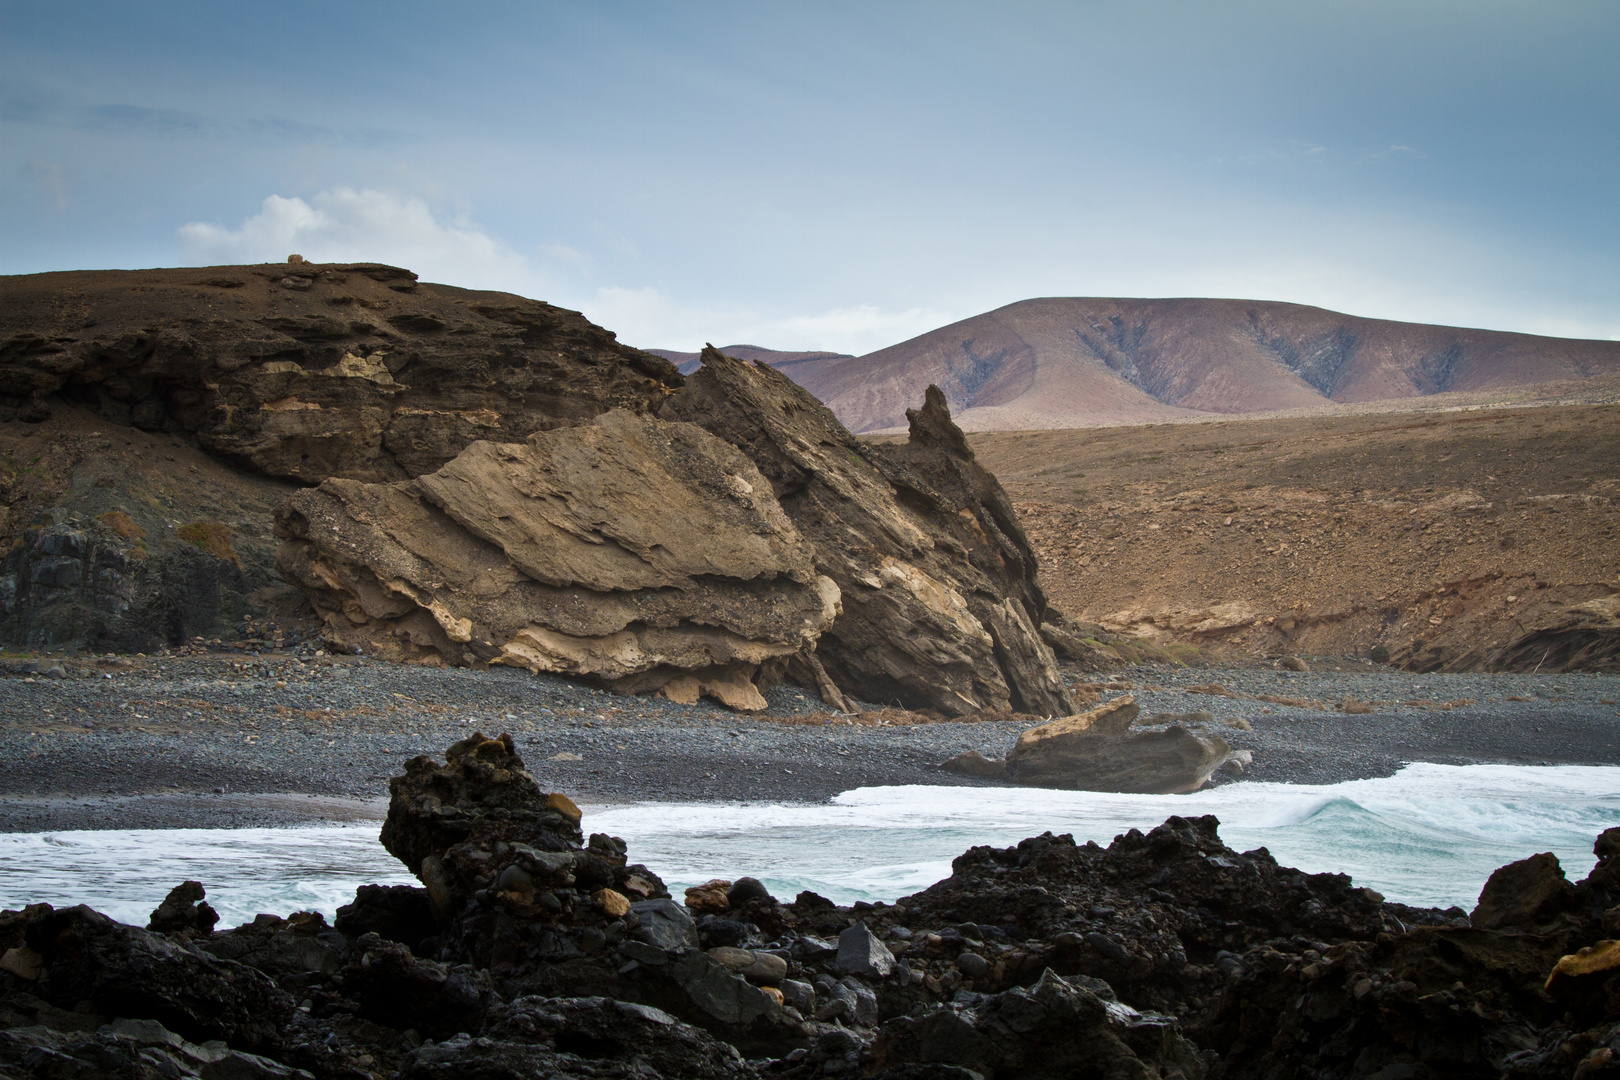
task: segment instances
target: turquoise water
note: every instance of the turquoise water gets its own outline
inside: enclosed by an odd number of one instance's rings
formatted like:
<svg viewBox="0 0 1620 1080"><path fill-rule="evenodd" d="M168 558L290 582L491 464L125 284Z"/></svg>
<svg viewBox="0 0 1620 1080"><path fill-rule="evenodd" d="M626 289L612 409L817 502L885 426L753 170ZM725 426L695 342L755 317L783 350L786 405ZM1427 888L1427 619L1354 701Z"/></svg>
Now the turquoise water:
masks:
<svg viewBox="0 0 1620 1080"><path fill-rule="evenodd" d="M1392 777L1323 786L1239 783L1184 796L1142 796L1016 788L884 787L848 791L825 805L655 803L586 808L585 829L626 838L632 859L648 865L676 890L715 877L757 876L785 900L807 887L838 901L893 900L949 875L951 859L974 844L1008 845L1047 830L1105 844L1127 828L1149 829L1170 815L1217 814L1223 839L1239 851L1265 845L1280 862L1312 872L1337 871L1407 904L1472 907L1491 869L1539 851L1555 852L1572 880L1584 876L1593 864L1592 841L1602 829L1620 824L1620 767L1449 766L1414 763ZM377 822L283 829L125 830L0 834L0 907L44 900L58 905L84 902L125 921L143 923L170 887L186 877L203 881L226 926L249 920L255 913L314 909L331 916L360 883L413 883L411 876L377 844Z"/></svg>

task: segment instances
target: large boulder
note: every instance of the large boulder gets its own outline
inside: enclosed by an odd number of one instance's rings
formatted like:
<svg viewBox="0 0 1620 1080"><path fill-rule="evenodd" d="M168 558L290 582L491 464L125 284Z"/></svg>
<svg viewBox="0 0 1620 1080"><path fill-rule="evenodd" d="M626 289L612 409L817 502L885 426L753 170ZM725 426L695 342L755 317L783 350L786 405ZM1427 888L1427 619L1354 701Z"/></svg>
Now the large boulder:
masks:
<svg viewBox="0 0 1620 1080"><path fill-rule="evenodd" d="M669 362L619 343L579 314L509 294L421 284L409 270L374 264L294 264L34 274L0 279L0 419L37 419L56 399L93 404L108 423L193 435L204 448L240 461L257 472L312 483L334 476L371 481L402 479L437 469L474 440L518 440L536 430L574 423L616 407L645 412L682 381Z"/></svg>
<svg viewBox="0 0 1620 1080"><path fill-rule="evenodd" d="M84 905L43 914L26 924L26 943L43 965L33 993L61 1009L73 1009L86 1002L103 1015L155 1020L188 1039L200 1042L218 1039L245 1050L273 1043L281 1026L292 1015L294 1003L269 977L243 964L212 956L190 943L116 922Z"/></svg>
<svg viewBox="0 0 1620 1080"><path fill-rule="evenodd" d="M839 585L844 613L819 639L814 655L839 690L864 700L938 710L952 716L988 709L1014 708L1039 715L1065 715L1073 711L1050 650L1039 634L1046 601L1036 581L1036 559L1004 492L991 474L978 465L936 387L930 389L921 410L912 410L910 442L900 447L871 447L856 440L824 405L777 370L726 356L711 347L702 352L703 366L660 409L662 419L694 423L746 452L769 482L782 507L813 549L816 569Z"/></svg>
<svg viewBox="0 0 1620 1080"><path fill-rule="evenodd" d="M1176 721L1188 718L1165 714L1151 718L1168 725L1160 729L1134 732L1129 729L1140 713L1133 697L1128 695L1106 702L1082 714L1065 717L1025 730L1003 760L991 759L971 750L940 765L946 771L989 779L1002 779L1025 785L1077 790L1156 794L1185 793L1201 788L1233 754L1228 744L1217 736L1197 736Z"/></svg>
<svg viewBox="0 0 1620 1080"><path fill-rule="evenodd" d="M699 428L614 410L588 424L534 434L526 443L475 443L437 471L407 482L377 485L336 478L292 497L277 516L286 542L278 561L285 576L303 588L326 620L328 637L396 660L428 657L458 664L495 663L582 677L632 692L655 690L679 678L739 709L765 706L748 678L761 662L808 648L838 612L839 589L816 570L810 549L783 513L765 480L742 453Z"/></svg>

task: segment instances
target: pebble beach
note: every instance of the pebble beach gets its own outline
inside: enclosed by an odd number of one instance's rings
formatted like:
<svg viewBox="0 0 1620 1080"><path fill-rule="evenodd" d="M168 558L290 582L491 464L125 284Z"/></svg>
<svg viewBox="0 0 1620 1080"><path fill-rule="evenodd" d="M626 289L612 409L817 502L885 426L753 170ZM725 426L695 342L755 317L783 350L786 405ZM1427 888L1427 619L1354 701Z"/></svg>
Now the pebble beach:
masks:
<svg viewBox="0 0 1620 1080"><path fill-rule="evenodd" d="M857 722L830 712L812 695L785 684L770 690L766 712L744 716L704 701L694 706L600 691L558 678L505 669L483 671L398 665L360 657L216 654L170 657L48 658L0 665L0 737L9 764L0 774L0 831L274 825L383 816L389 780L412 755L435 754L471 732L508 733L543 786L596 805L649 801L819 803L854 787L912 784L986 786L987 782L941 772L937 764L969 748L996 758L1009 748L1028 721L905 723L867 714ZM1389 775L1407 762L1620 765L1620 675L1417 675L1354 665L1341 671L1135 667L1104 675L1067 674L1105 700L1133 693L1143 712L1139 727L1166 713L1253 756L1242 772L1223 771L1217 784L1245 779L1318 784Z"/></svg>

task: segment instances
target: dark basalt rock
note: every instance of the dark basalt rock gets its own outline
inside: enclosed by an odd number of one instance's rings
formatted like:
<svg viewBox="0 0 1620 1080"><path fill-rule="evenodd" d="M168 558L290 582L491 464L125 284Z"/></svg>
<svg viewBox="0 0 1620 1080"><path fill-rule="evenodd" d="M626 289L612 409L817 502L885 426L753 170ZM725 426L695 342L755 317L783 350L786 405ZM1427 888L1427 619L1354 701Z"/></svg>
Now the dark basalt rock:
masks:
<svg viewBox="0 0 1620 1080"><path fill-rule="evenodd" d="M200 882L187 880L172 889L158 908L153 911L146 930L171 934L184 933L207 936L219 919L217 912L204 901L206 891Z"/></svg>
<svg viewBox="0 0 1620 1080"><path fill-rule="evenodd" d="M83 905L39 915L26 925L26 944L42 959L43 969L32 992L58 1008L73 1010L85 1001L103 1015L155 1020L192 1041L222 1040L244 1050L274 1044L281 1024L291 1015L294 1002L264 974L245 965L217 958L187 943L119 923Z"/></svg>
<svg viewBox="0 0 1620 1080"><path fill-rule="evenodd" d="M453 746L443 765L419 758L393 786L389 842L440 894L436 916L425 890L364 888L333 929L308 912L199 937L182 914L172 937L119 925L83 908L0 913L0 1071L54 1077L293 1078L301 1068L318 1080L557 1077L1003 1078L1098 1077L1279 1080L1284 1077L1597 1078L1614 1075L1620 1015L1620 828L1598 837L1594 872L1572 884L1549 855L1520 861L1493 875L1472 921L1460 910L1421 910L1387 902L1343 876L1281 868L1263 848L1238 854L1220 842L1215 818L1171 818L1150 832L1128 831L1107 847L1044 833L1008 848L974 847L955 860L950 878L895 903L840 907L806 892L789 907L746 885L724 915L695 920L609 836L590 836L527 774L509 741L477 736ZM181 889L173 908L194 912L196 890ZM629 903L634 878L658 895Z"/></svg>
<svg viewBox="0 0 1620 1080"><path fill-rule="evenodd" d="M842 695L959 715L980 710L1013 708L1038 715L1068 715L1074 708L1039 630L1047 602L1037 583L1034 553L999 482L976 462L937 388L930 388L922 409L910 411L911 439L904 447L874 447L859 443L825 406L779 371L726 356L711 347L702 352L703 366L660 408L660 418L694 423L748 454L770 485L789 518L814 549L816 568L839 585L844 611L821 636L813 654ZM819 679L794 674L819 691Z"/></svg>

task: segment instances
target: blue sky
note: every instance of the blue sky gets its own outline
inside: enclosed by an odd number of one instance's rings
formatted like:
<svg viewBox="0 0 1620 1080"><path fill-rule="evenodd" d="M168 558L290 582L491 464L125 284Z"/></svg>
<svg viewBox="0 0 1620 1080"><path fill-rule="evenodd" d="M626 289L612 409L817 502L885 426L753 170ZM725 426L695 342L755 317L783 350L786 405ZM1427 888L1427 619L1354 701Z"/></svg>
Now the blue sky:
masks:
<svg viewBox="0 0 1620 1080"><path fill-rule="evenodd" d="M855 3L93 3L0 1L0 273L308 258L389 260L450 284L507 289L579 309L640 347L694 348L704 341L863 352L1017 299L1048 295L1231 296L1297 301L1372 316L1591 337L1620 335L1620 2L1405 2Z"/></svg>

